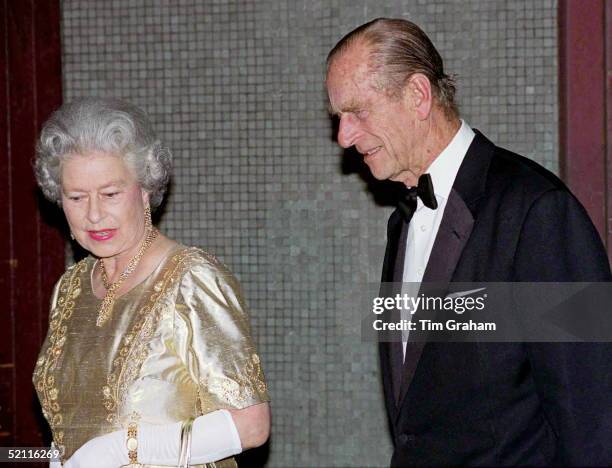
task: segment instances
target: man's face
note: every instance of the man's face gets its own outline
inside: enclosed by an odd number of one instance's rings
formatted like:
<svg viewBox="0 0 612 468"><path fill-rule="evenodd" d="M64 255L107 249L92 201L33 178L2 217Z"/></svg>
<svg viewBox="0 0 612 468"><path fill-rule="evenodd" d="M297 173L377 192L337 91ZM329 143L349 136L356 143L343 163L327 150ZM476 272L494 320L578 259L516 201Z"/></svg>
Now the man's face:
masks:
<svg viewBox="0 0 612 468"><path fill-rule="evenodd" d="M340 122L338 134L338 144L344 148L355 146L358 152L364 156L364 160L375 178L381 180L388 179L413 185L416 180L415 170L419 160L418 148L419 140L417 132L418 124L414 110L412 109L410 96L406 93L398 97L388 95L384 90L380 91L375 88L374 78L368 70L369 45L356 43L333 60L327 74L327 89L332 112L338 115Z"/></svg>

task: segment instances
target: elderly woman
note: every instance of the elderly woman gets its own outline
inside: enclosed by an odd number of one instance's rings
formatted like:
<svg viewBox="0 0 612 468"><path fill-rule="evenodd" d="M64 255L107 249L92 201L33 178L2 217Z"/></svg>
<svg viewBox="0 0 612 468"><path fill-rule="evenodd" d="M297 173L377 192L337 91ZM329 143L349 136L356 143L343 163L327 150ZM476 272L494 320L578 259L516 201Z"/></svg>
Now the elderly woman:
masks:
<svg viewBox="0 0 612 468"><path fill-rule="evenodd" d="M32 378L64 467L115 467L134 464L149 466L237 466L232 455L264 443L268 439L270 420L267 391L258 356L251 339L244 301L237 281L223 264L205 251L177 243L160 233L151 223L151 211L160 205L169 179L171 157L153 131L145 113L131 104L116 100L88 99L66 104L56 111L42 128L35 165L37 180L44 194L62 207L73 237L91 255L67 269L55 287L51 303L49 329Z"/></svg>

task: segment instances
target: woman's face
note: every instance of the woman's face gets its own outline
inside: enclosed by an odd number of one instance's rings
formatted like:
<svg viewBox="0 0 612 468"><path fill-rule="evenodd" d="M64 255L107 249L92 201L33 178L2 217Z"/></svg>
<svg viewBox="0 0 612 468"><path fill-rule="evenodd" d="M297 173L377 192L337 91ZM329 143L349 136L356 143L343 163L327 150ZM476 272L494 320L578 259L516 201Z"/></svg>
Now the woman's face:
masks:
<svg viewBox="0 0 612 468"><path fill-rule="evenodd" d="M131 257L135 255L145 233L144 218L144 208L148 202L148 194L141 189L133 173L121 158L102 152L72 155L61 163L62 206L70 228L77 242L84 248L97 257L105 258L119 256Z"/></svg>

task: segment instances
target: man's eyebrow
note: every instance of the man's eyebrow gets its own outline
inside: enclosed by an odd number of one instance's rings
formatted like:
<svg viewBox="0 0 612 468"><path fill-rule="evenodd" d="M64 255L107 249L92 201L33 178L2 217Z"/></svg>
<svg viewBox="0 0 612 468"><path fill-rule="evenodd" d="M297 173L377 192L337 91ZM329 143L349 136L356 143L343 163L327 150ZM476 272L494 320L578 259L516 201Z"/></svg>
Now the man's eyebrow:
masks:
<svg viewBox="0 0 612 468"><path fill-rule="evenodd" d="M342 109L336 110L329 101L327 106L329 114L333 116L337 116L343 113L353 113L361 109L363 107L355 101L351 101Z"/></svg>

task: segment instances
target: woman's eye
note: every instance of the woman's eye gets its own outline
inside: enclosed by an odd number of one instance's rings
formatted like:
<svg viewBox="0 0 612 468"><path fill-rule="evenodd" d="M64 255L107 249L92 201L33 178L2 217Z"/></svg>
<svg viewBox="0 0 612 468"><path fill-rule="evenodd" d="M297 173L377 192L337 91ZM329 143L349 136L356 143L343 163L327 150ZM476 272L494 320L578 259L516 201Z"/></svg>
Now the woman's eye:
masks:
<svg viewBox="0 0 612 468"><path fill-rule="evenodd" d="M119 194L119 192L111 192L109 193L105 193L104 196L108 198L113 198Z"/></svg>
<svg viewBox="0 0 612 468"><path fill-rule="evenodd" d="M81 200L83 198L80 196L69 196L68 199L72 201L77 202Z"/></svg>
<svg viewBox="0 0 612 468"><path fill-rule="evenodd" d="M360 110L356 112L356 115L358 119L362 120L368 117L368 111L364 110Z"/></svg>

